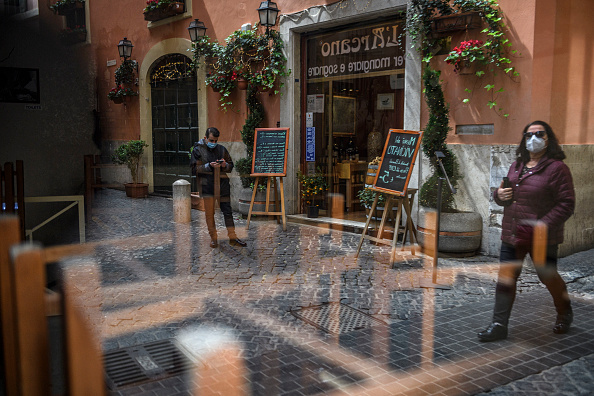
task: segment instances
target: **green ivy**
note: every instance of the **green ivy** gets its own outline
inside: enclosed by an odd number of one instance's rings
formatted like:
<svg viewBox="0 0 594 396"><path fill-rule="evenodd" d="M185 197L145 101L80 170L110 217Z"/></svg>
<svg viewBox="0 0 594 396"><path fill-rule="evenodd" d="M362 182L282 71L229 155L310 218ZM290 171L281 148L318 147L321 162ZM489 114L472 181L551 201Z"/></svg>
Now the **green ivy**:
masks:
<svg viewBox="0 0 594 396"><path fill-rule="evenodd" d="M206 65L207 71L206 84L219 92L220 96L220 106L224 111L232 104L230 96L238 80L242 79L247 80L249 84L264 90L273 90L276 95L283 85L282 78L288 76L291 71L286 68L287 60L283 52L284 46L279 32L273 30L266 34L259 34L257 24L250 30L237 30L225 39L226 45L222 45L216 42L211 42L207 36L192 44L193 60L193 67L198 68L203 60Z"/></svg>
<svg viewBox="0 0 594 396"><path fill-rule="evenodd" d="M439 178L444 176L442 171L435 158L435 152L440 151L446 156L442 159L442 163L453 187L457 185L459 175L456 157L446 144L447 135L451 129L449 125L449 107L445 101L440 80L441 72L433 69L427 64L423 74L424 93L429 112L429 119L424 131L422 139L422 150L430 161L433 173L423 185L419 193L419 204L425 206L437 209L437 183ZM453 211L454 200L450 190L444 185L442 192L442 211Z"/></svg>
<svg viewBox="0 0 594 396"><path fill-rule="evenodd" d="M134 62L130 60L124 60L121 64L116 70L114 74L115 74L115 79L116 85L120 85L126 83L132 83L134 78Z"/></svg>
<svg viewBox="0 0 594 396"><path fill-rule="evenodd" d="M249 85L246 96L246 103L248 110L248 115L244 125L240 131L243 142L246 146L247 157L239 160L236 164L236 170L240 175L243 188L248 188L255 183L255 178L250 177L252 165L254 138L255 129L259 127L264 119L265 114L263 104L258 100L257 89L254 85ZM263 177L260 183L260 184L264 183Z"/></svg>
<svg viewBox="0 0 594 396"><path fill-rule="evenodd" d="M493 82L494 78L499 72L509 76L514 79L520 75L511 64L512 62L507 53L514 55L519 53L515 50L509 50L512 45L509 39L505 37L506 26L503 21L503 15L496 0L455 0L450 4L445 0L411 0L407 15L406 30L412 41L412 46L422 53L423 61L427 63L431 60L441 39L432 34L432 19L438 16L444 16L458 13L477 12L487 26L480 32L487 35L487 39L480 45L481 55L471 57L468 61L478 63L487 68L488 74L481 69L474 74L478 78L491 77L491 84L487 84L483 87L492 96L487 102L488 107L504 117L510 116L497 103L498 94L505 92L502 87L496 87ZM464 89L470 95L463 99L463 103L469 103L471 99L472 89ZM447 59L453 58L456 54L455 50L450 53Z"/></svg>

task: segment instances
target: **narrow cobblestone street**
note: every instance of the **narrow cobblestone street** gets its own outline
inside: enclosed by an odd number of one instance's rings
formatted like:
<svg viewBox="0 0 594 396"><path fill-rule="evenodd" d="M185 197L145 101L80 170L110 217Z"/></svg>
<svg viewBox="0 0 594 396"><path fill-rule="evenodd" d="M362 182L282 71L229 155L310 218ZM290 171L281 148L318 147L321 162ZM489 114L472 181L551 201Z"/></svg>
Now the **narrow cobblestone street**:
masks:
<svg viewBox="0 0 594 396"><path fill-rule="evenodd" d="M238 236L248 242L247 249L229 246L221 215L217 214L220 244L216 249L210 248L203 213L193 210L191 224L174 224L171 199L153 196L140 200L127 199L121 191L105 190L98 192L87 232L87 241L98 244L93 255L68 259L64 264L67 283L75 287L77 304L84 308L106 355L128 348L171 341L192 362L182 372L137 383L112 386L111 395L189 395L197 389L242 389L245 395L304 395L327 394L379 395L466 395L486 393L496 395L584 395L593 393L594 337L590 329L594 326L594 265L591 250L561 259L559 269L573 300L576 321L568 335L552 334L555 313L552 300L531 266L525 264L507 341L489 344L479 343L476 336L490 321L498 263L495 258L481 256L439 260L438 283L450 286L448 290L419 287L432 277L432 259L399 248L394 269L389 263L389 247L364 243L358 258L354 258L360 235L288 222L286 233L274 220L255 220L247 231L245 219L236 218Z"/></svg>

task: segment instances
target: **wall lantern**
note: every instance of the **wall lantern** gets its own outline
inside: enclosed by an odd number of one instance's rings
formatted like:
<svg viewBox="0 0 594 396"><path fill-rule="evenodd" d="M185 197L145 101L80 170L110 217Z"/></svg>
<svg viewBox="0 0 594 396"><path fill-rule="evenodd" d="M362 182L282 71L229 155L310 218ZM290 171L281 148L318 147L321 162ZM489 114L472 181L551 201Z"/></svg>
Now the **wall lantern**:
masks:
<svg viewBox="0 0 594 396"><path fill-rule="evenodd" d="M205 36L205 33L207 29L204 24L204 23L198 20L198 19L194 19L196 20L192 21L187 29L189 33L192 42L196 42L201 38Z"/></svg>
<svg viewBox="0 0 594 396"><path fill-rule="evenodd" d="M276 3L271 1L262 1L258 10L260 22L261 25L266 27L266 32L268 35L269 27L275 26L277 17L280 10L277 7Z"/></svg>
<svg viewBox="0 0 594 396"><path fill-rule="evenodd" d="M131 57L132 50L133 46L131 42L125 37L124 38L124 39L119 42L118 46L119 56L124 58L124 60Z"/></svg>

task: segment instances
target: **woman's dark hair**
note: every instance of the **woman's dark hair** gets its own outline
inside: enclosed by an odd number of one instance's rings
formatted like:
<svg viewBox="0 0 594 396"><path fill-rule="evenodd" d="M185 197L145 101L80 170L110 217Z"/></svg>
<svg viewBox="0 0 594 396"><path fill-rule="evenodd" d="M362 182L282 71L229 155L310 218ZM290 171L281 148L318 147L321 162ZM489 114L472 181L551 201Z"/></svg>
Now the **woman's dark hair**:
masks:
<svg viewBox="0 0 594 396"><path fill-rule="evenodd" d="M220 133L218 129L214 127L209 127L206 131L205 135L208 139L209 135L211 135L218 138L220 135Z"/></svg>
<svg viewBox="0 0 594 396"><path fill-rule="evenodd" d="M516 151L517 160L525 164L529 162L530 158L530 154L526 148L526 138L524 134L527 132L529 127L533 125L539 125L543 127L546 132L548 139L548 144L545 155L550 158L561 160L565 159L566 157L559 143L557 138L550 125L543 121L533 121L525 127L522 133L522 139L519 146Z"/></svg>

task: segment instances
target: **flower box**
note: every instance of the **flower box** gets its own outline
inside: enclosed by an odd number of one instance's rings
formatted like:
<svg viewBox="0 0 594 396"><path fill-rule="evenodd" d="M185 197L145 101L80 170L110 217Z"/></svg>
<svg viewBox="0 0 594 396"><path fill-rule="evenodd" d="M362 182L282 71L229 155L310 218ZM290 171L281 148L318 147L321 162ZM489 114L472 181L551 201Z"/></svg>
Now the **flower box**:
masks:
<svg viewBox="0 0 594 396"><path fill-rule="evenodd" d="M77 1L58 1L53 7L49 7L57 14L62 16L66 16L75 13L76 9L80 9L84 8L84 1L75 0Z"/></svg>
<svg viewBox="0 0 594 396"><path fill-rule="evenodd" d="M482 22L479 12L468 12L466 13L461 13L438 17L434 18L432 22L432 29L433 33L442 34L457 31L466 31L464 30L479 28Z"/></svg>
<svg viewBox="0 0 594 396"><path fill-rule="evenodd" d="M144 12L144 19L148 21L156 21L171 17L180 14L184 12L184 2L175 2L166 5L157 9Z"/></svg>

